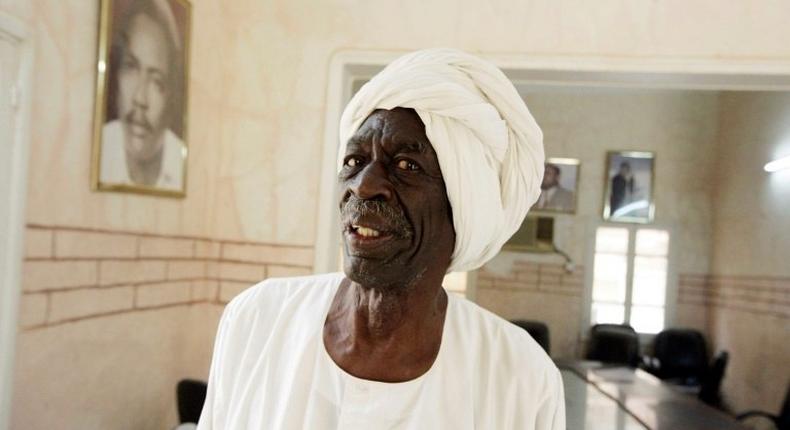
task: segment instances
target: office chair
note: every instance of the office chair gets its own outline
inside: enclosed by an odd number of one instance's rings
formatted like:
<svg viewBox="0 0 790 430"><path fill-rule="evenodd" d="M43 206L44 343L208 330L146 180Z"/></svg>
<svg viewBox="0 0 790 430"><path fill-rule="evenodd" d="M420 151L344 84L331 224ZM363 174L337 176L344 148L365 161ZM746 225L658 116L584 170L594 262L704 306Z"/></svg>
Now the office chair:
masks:
<svg viewBox="0 0 790 430"><path fill-rule="evenodd" d="M721 386L729 360L729 353L726 351L721 351L702 375L701 379L700 390L698 394L698 398L705 403L718 409L725 410L721 393Z"/></svg>
<svg viewBox="0 0 790 430"><path fill-rule="evenodd" d="M542 322L529 320L511 320L512 323L520 327L529 333L532 338L543 348L546 353L550 355L550 339L549 330L546 324Z"/></svg>
<svg viewBox="0 0 790 430"><path fill-rule="evenodd" d="M197 423L200 417L207 393L207 384L203 381L184 379L177 384L177 405L180 423Z"/></svg>
<svg viewBox="0 0 790 430"><path fill-rule="evenodd" d="M748 411L737 415L736 419L739 421L743 421L759 417L769 420L775 425L777 430L790 430L790 384L788 387L782 408L779 415L774 415L764 411L752 410L754 411Z"/></svg>
<svg viewBox="0 0 790 430"><path fill-rule="evenodd" d="M676 380L680 385L693 386L699 386L704 375L708 368L707 348L705 339L701 333L695 330L673 328L664 330L657 334L653 343L653 355L657 362L657 367L648 370L663 380Z"/></svg>
<svg viewBox="0 0 790 430"><path fill-rule="evenodd" d="M600 361L605 363L623 365L632 367L636 367L640 361L639 350L639 340L636 332L630 325L622 324L596 324L590 330L590 337L585 358L588 360Z"/></svg>

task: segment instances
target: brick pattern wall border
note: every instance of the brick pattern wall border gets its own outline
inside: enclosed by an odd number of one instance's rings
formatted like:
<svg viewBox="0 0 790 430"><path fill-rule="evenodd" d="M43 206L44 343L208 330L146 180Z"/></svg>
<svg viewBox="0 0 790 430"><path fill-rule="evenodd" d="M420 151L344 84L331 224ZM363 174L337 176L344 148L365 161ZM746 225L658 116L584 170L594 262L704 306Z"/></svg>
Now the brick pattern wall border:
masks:
<svg viewBox="0 0 790 430"><path fill-rule="evenodd" d="M760 315L768 315L790 320L790 277L742 276L729 276L690 274L679 275L678 303L702 306L709 308L725 308Z"/></svg>
<svg viewBox="0 0 790 430"><path fill-rule="evenodd" d="M27 331L88 319L134 312L205 303L222 305L243 290L269 277L300 276L312 273L313 246L284 245L194 237L30 224L27 228L20 314L20 329Z"/></svg>
<svg viewBox="0 0 790 430"><path fill-rule="evenodd" d="M583 296L584 284L584 266L576 266L574 272L570 273L566 272L562 264L550 263L539 263L520 261L513 261L512 269L506 274L495 273L484 267L478 270L477 289L488 289L535 292L547 294L561 295L579 297Z"/></svg>

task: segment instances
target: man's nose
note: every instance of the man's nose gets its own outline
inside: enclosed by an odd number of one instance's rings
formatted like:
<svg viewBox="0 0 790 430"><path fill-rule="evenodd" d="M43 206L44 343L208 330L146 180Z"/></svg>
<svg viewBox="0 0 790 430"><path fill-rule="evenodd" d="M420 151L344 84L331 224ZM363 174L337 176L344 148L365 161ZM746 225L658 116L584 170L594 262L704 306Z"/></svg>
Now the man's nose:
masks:
<svg viewBox="0 0 790 430"><path fill-rule="evenodd" d="M148 78L149 77L143 76L137 80L134 91L133 100L134 104L142 108L147 108L148 104L148 89L149 85Z"/></svg>
<svg viewBox="0 0 790 430"><path fill-rule="evenodd" d="M375 160L366 165L354 178L349 186L350 190L357 198L367 200L374 200L378 199L388 201L393 198L392 184L389 179L389 175L386 167L381 160Z"/></svg>

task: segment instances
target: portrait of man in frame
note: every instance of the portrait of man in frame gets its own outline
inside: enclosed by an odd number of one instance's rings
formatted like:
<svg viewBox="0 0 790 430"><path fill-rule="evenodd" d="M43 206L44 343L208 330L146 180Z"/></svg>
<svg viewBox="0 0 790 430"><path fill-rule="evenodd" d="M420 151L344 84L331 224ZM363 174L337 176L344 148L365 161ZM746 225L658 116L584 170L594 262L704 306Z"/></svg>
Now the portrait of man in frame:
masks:
<svg viewBox="0 0 790 430"><path fill-rule="evenodd" d="M102 0L99 35L99 51L96 106L95 110L92 175L93 188L97 190L141 193L177 197L185 197L185 187L187 156L187 106L188 52L191 6L187 0Z"/></svg>
<svg viewBox="0 0 790 430"><path fill-rule="evenodd" d="M548 158L545 163L545 167L543 179L541 185L541 194L538 200L532 207L532 211L537 211L549 213L560 213L573 214L576 212L577 200L577 193L579 177L580 163L579 159L565 158Z"/></svg>
<svg viewBox="0 0 790 430"><path fill-rule="evenodd" d="M649 223L653 221L655 210L653 192L655 154L651 152L637 151L608 151L607 160L603 220L615 222L642 223Z"/></svg>

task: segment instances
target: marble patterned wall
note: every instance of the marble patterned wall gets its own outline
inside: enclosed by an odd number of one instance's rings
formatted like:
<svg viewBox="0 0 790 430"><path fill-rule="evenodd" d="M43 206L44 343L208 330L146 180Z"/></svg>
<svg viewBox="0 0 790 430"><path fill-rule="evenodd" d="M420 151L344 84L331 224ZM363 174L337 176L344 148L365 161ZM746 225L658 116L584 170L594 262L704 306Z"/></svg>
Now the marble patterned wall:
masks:
<svg viewBox="0 0 790 430"><path fill-rule="evenodd" d="M506 252L494 261L489 263L478 271L476 283L476 302L481 306L488 309L509 320L522 319L544 322L549 330L551 348L550 353L552 357L574 358L579 354L579 338L578 334L581 323L581 309L583 301L584 275L584 266L576 266L573 272L566 271L562 264L550 261L536 262L521 258L518 254Z"/></svg>
<svg viewBox="0 0 790 430"><path fill-rule="evenodd" d="M168 428L175 423L174 389L178 380L184 378L205 379L216 322L223 306L238 293L265 278L306 275L312 272L313 248L303 246L291 246L187 236L29 224L27 229L19 333L12 428L115 428L120 421L131 428Z"/></svg>
<svg viewBox="0 0 790 430"><path fill-rule="evenodd" d="M285 246L181 236L36 225L28 226L23 280L22 311L20 325L24 330L41 329L61 324L171 306L191 305L204 303L223 305L245 288L269 277L298 276L310 274L312 265L312 247Z"/></svg>
<svg viewBox="0 0 790 430"><path fill-rule="evenodd" d="M222 2L193 1L193 32L189 89L189 148L187 198L175 199L91 191L89 180L99 1L67 0L1 0L0 13L8 13L28 27L35 54L26 240L11 424L13 428L171 428L176 422L174 389L178 378L206 378L217 321L224 304L235 294L267 277L312 273L312 208L295 208L312 199L291 200L286 164L275 160L295 157L278 140L260 133L261 127L272 129L271 112L251 117L245 107L231 102L228 89L236 81L231 70L225 72L215 53L226 51L230 45ZM236 202L238 194L256 196L252 201ZM278 200L289 210L277 212ZM298 228L277 226L294 223Z"/></svg>
<svg viewBox="0 0 790 430"><path fill-rule="evenodd" d="M340 0L323 1L193 0L193 40L191 54L188 197L180 200L89 191L89 167L97 36L98 0L0 0L0 11L27 24L35 50L34 98L28 207L28 250L22 323L17 352L17 375L12 428L166 428L174 424L173 386L179 375L205 377L216 323L221 307L215 295L222 285L214 284L207 293L194 285L212 285L208 261L176 263L171 255L159 270L152 309L136 309L143 287L138 280L109 304L93 297L88 308L63 299L76 294L103 294L101 261L91 251L86 265L58 261L58 243L47 245L47 238L86 233L80 239L102 251L112 250L93 240L97 231L123 243L121 237L205 240L214 243L239 242L291 247L305 253L314 243L328 66L334 53L342 49L408 50L431 46L456 46L473 52L534 54L591 60L604 67L627 59L649 65L705 62L726 72L754 62L782 67L790 57L788 10L778 2L642 2L562 0L486 2L396 2ZM166 277L171 266L200 265L185 294L186 286ZM243 283L272 273L246 273L247 267L228 266ZM148 260L149 254L134 254L128 247L124 258ZM279 265L277 260L260 259L258 265ZM297 271L309 270L306 256Z"/></svg>

